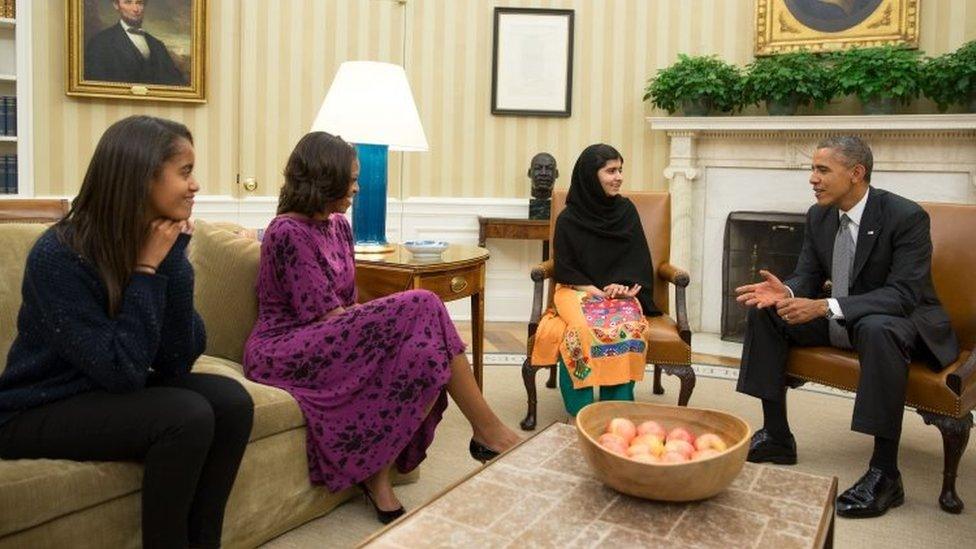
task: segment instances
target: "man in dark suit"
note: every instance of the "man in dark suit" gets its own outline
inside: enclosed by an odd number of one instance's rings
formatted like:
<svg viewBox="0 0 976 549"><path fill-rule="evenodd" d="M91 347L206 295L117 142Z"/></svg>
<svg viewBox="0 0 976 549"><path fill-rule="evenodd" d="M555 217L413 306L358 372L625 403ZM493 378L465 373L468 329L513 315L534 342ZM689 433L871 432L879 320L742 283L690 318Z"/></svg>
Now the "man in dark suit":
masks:
<svg viewBox="0 0 976 549"><path fill-rule="evenodd" d="M120 19L119 23L101 31L89 40L85 47L84 66L84 78L88 80L165 85L186 85L186 79L176 66L167 48L161 41L149 34L142 28L144 11L146 0L113 0L113 6L119 13Z"/></svg>
<svg viewBox="0 0 976 549"><path fill-rule="evenodd" d="M848 517L878 516L903 502L904 494L897 459L909 362L914 358L924 359L936 370L941 370L958 358L958 343L935 293L931 277L931 243L928 214L917 204L900 196L870 186L873 158L870 148L856 136L831 137L819 143L814 155L810 181L817 203L808 210L804 244L794 273L784 282L762 270L763 282L737 288L739 302L750 307L737 391L763 399L764 426L751 439L748 461L796 464L796 444L786 417L785 369L789 346L831 346L858 351L860 374L851 429L874 436L874 451L867 473L837 499L837 515ZM831 295L822 297L826 280L832 279Z"/></svg>

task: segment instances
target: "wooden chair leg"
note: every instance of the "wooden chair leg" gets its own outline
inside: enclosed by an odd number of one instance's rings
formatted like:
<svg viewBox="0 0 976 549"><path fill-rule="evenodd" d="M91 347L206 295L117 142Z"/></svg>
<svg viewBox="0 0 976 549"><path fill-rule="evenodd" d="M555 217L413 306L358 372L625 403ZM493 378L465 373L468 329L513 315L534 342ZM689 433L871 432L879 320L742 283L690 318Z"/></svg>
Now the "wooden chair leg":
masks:
<svg viewBox="0 0 976 549"><path fill-rule="evenodd" d="M680 382L680 391L678 401L678 406L687 406L695 386L696 382L696 375L691 365L662 365L663 371L669 375L673 375L679 378Z"/></svg>
<svg viewBox="0 0 976 549"><path fill-rule="evenodd" d="M548 367L549 373L549 377L546 383L546 387L551 389L557 387L557 383L556 379L557 373L557 366L552 366Z"/></svg>
<svg viewBox="0 0 976 549"><path fill-rule="evenodd" d="M653 384L653 394L657 395L661 395L665 393L665 391L661 383L661 367L658 365L654 365Z"/></svg>
<svg viewBox="0 0 976 549"><path fill-rule="evenodd" d="M527 412L525 417L520 423L521 429L529 431L535 429L536 425L537 403L537 394L535 382L535 376L538 368L531 365L528 357L523 363L522 368L522 373L523 381L527 395Z"/></svg>
<svg viewBox="0 0 976 549"><path fill-rule="evenodd" d="M955 483L960 459L968 443L970 432L973 426L973 417L970 412L960 419L918 410L926 424L936 426L942 434L944 446L944 464L942 489L939 499L940 506L944 511L955 514L961 513L965 505L956 492Z"/></svg>

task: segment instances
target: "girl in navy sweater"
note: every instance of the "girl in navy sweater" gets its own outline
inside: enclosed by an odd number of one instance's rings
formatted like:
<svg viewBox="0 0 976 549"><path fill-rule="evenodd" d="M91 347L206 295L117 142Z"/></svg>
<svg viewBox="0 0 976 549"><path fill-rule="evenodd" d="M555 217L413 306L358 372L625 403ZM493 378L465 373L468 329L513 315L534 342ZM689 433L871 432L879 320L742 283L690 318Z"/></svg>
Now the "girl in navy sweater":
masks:
<svg viewBox="0 0 976 549"><path fill-rule="evenodd" d="M193 174L194 156L191 133L180 123L144 116L133 116L112 124L99 141L80 190L68 215L41 236L29 254L22 287L23 302L18 317L18 332L0 379L0 459L143 460L142 529L144 547L219 547L223 511L252 427L253 403L240 384L226 377L189 372L205 347L205 326L193 306L193 272L185 253L193 228L189 219L198 185Z"/></svg>

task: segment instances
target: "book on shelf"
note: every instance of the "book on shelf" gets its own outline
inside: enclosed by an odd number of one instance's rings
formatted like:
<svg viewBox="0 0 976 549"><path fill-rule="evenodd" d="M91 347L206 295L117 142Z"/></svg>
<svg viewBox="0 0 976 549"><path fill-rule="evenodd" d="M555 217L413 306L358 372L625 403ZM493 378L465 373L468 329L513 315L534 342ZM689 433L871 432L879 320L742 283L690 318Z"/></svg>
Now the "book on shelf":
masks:
<svg viewBox="0 0 976 549"><path fill-rule="evenodd" d="M0 135L9 136L17 136L17 98L14 96L2 96L0 99Z"/></svg>
<svg viewBox="0 0 976 549"><path fill-rule="evenodd" d="M17 156L12 154L8 154L0 156L0 194L16 194L18 190L17 171Z"/></svg>
<svg viewBox="0 0 976 549"><path fill-rule="evenodd" d="M0 17L4 18L15 19L16 17L16 0L2 0L2 4L0 4Z"/></svg>

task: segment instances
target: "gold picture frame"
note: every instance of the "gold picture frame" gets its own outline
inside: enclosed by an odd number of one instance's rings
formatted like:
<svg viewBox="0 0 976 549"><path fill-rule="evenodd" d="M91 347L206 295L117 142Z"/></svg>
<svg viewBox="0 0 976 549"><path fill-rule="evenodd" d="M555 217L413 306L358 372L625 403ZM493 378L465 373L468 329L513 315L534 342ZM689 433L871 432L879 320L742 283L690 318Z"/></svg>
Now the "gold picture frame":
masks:
<svg viewBox="0 0 976 549"><path fill-rule="evenodd" d="M756 30L755 55L760 56L802 50L815 52L840 50L855 47L870 47L893 44L899 44L918 48L919 12L920 0L756 0Z"/></svg>
<svg viewBox="0 0 976 549"><path fill-rule="evenodd" d="M66 94L72 96L158 101L206 103L207 34L206 30L207 0L69 0L66 16L67 57Z"/></svg>

